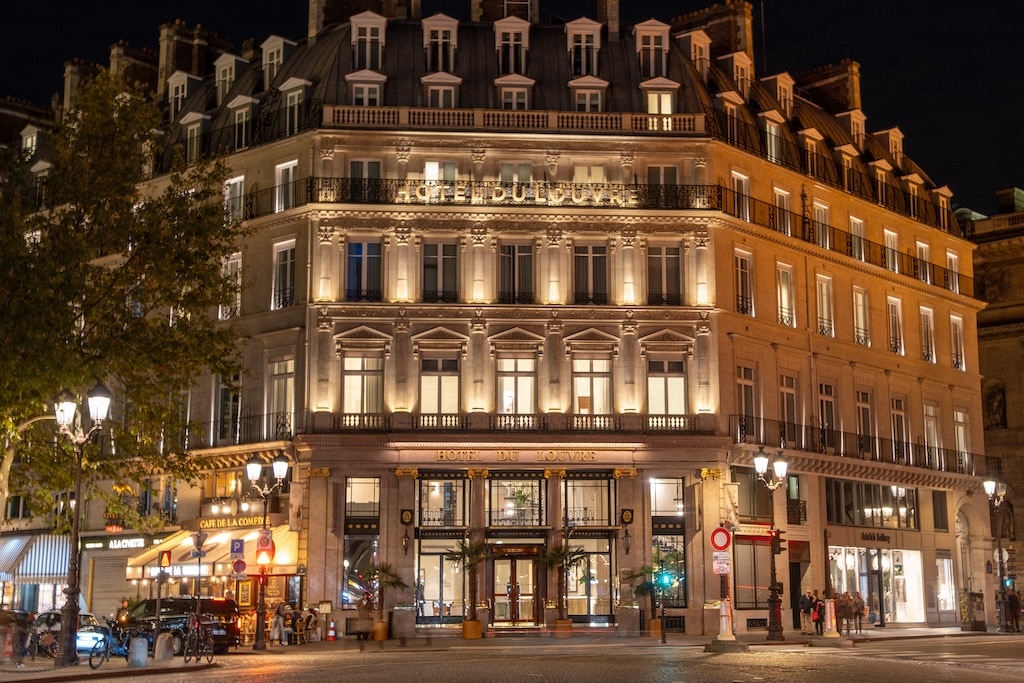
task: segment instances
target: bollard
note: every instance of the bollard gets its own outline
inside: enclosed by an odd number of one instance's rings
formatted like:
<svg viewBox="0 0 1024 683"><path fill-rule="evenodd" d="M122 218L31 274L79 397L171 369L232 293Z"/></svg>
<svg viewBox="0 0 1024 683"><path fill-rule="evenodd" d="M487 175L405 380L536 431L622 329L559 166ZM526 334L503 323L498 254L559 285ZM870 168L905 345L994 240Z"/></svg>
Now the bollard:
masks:
<svg viewBox="0 0 1024 683"><path fill-rule="evenodd" d="M144 637L136 637L131 640L129 644L128 663L128 668L144 668L148 666L148 640Z"/></svg>

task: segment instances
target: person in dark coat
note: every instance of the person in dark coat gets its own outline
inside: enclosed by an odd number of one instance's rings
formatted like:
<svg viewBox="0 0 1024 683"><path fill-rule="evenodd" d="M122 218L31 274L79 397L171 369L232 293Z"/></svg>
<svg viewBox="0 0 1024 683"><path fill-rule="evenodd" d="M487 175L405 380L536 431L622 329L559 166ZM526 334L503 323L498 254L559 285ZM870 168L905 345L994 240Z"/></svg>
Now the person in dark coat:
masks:
<svg viewBox="0 0 1024 683"><path fill-rule="evenodd" d="M814 603L812 609L812 619L813 617L817 636L818 635L823 635L826 616L826 606L824 601L815 592L814 599Z"/></svg>
<svg viewBox="0 0 1024 683"><path fill-rule="evenodd" d="M1006 600L1006 609L1007 613L1006 617L1007 629L1008 632L1020 632L1021 601L1021 597L1019 592L1015 590L1008 590Z"/></svg>
<svg viewBox="0 0 1024 683"><path fill-rule="evenodd" d="M812 619L812 608L814 604L814 599L811 590L807 590L801 597L799 603L799 607L801 614L801 632L805 635L812 635L814 632L814 623Z"/></svg>

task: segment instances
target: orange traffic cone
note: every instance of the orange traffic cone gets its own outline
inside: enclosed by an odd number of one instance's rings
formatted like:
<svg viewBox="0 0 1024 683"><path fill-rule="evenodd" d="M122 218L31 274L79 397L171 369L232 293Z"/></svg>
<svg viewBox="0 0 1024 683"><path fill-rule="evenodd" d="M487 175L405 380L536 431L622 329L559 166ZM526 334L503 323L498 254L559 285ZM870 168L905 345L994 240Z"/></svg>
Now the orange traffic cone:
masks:
<svg viewBox="0 0 1024 683"><path fill-rule="evenodd" d="M13 625L7 629L3 650L3 659L4 663L8 663L13 659L14 655L12 631L13 629Z"/></svg>
<svg viewBox="0 0 1024 683"><path fill-rule="evenodd" d="M333 620L331 620L329 626L327 637L327 641L335 641L337 640L335 628L335 624Z"/></svg>

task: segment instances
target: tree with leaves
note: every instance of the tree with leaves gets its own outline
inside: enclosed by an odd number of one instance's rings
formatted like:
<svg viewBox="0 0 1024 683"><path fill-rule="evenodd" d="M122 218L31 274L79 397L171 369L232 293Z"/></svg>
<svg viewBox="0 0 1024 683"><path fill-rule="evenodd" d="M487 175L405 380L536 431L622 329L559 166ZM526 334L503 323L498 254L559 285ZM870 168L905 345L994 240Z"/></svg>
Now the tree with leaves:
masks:
<svg viewBox="0 0 1024 683"><path fill-rule="evenodd" d="M552 546L540 557L542 564L557 571L557 600L559 613L558 620L568 620L567 604L568 600L569 573L581 565L586 559L586 552L582 547L569 545L567 542Z"/></svg>
<svg viewBox="0 0 1024 683"><path fill-rule="evenodd" d="M388 563L383 563L368 566L366 573L366 578L377 586L378 621L385 621L384 614L386 607L385 599L387 589L404 590L409 587L408 583L403 579L394 566Z"/></svg>
<svg viewBox="0 0 1024 683"><path fill-rule="evenodd" d="M98 480L138 486L156 472L191 481L199 471L183 437L187 430L184 396L202 374L213 373L229 379L238 373L240 359L233 331L215 318L218 305L232 302L237 284L224 274L223 263L241 244L242 230L225 209L222 190L229 171L222 161L177 162L166 176L150 177L154 157L163 145L161 110L143 89L102 71L82 89L53 138L46 160L30 160L39 182L35 188L24 187L25 160L10 160L1 171L0 247L5 255L0 270L0 325L6 349L0 356L0 510L4 510L11 489L29 497L30 509L38 513L51 507L54 493L71 488L73 448L65 439L54 439L53 400L64 389L80 394L101 379L113 390L116 399L99 448L87 448L85 463L86 498L104 497L129 526L143 531L161 520L140 518L129 496L95 489Z"/></svg>

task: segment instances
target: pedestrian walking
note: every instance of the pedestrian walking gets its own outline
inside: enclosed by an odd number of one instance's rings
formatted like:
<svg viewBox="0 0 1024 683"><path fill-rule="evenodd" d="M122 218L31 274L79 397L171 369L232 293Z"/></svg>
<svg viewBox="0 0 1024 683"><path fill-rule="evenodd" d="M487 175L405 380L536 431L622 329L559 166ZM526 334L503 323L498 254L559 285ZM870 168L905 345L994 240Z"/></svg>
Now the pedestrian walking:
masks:
<svg viewBox="0 0 1024 683"><path fill-rule="evenodd" d="M1015 590L1008 590L1006 600L1006 609L1007 613L1006 617L1007 629L1008 632L1020 632L1021 601L1021 597L1019 592Z"/></svg>
<svg viewBox="0 0 1024 683"><path fill-rule="evenodd" d="M801 597L799 603L799 607L801 614L801 632L805 635L814 635L814 623L812 619L812 608L814 604L814 598L809 588Z"/></svg>
<svg viewBox="0 0 1024 683"><path fill-rule="evenodd" d="M853 614L855 629L856 634L862 634L863 619L866 617L867 609L866 604L858 590L856 591L853 597Z"/></svg>

